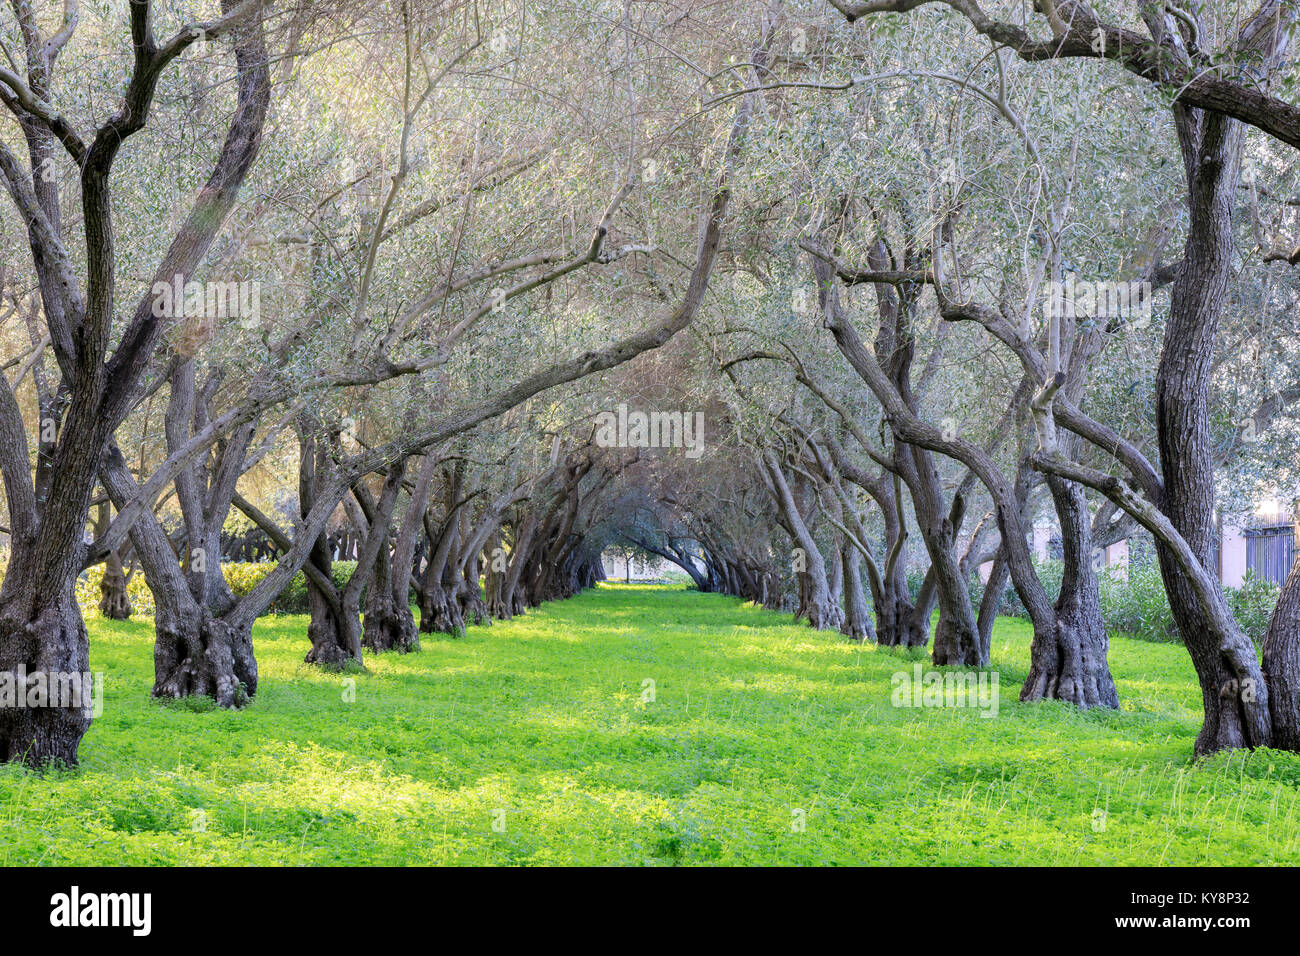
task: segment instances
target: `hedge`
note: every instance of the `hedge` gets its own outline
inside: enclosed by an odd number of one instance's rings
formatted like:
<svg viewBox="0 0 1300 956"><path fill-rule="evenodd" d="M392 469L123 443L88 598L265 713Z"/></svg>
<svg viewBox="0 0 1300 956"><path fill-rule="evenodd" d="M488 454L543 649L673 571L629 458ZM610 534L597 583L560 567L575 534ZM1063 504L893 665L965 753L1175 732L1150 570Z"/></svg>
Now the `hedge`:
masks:
<svg viewBox="0 0 1300 956"><path fill-rule="evenodd" d="M224 579L236 598L243 597L252 591L277 566L272 562L230 562L221 564ZM308 614L308 595L305 574L300 570L267 610L272 614ZM76 597L83 614L97 613L101 596L100 585L103 574L103 565L89 569L82 574L77 583ZM153 597L142 572L137 571L128 582L128 593L132 602L133 614L152 616L156 610ZM332 564L332 577L337 587L342 588L346 585L356 567L355 561L337 561Z"/></svg>

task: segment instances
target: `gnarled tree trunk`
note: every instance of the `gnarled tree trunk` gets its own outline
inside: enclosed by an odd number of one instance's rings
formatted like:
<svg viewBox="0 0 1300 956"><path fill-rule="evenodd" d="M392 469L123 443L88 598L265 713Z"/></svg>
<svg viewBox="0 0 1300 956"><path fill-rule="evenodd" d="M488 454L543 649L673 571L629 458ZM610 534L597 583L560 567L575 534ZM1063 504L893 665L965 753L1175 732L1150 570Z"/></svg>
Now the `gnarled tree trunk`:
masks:
<svg viewBox="0 0 1300 956"><path fill-rule="evenodd" d="M1189 182L1189 230L1182 266L1174 285L1156 382L1156 417L1163 482L1161 509L1205 570L1212 566L1214 482L1208 402L1218 324L1224 310L1234 251L1233 216L1239 179L1243 128L1236 120L1175 105ZM1173 616L1193 662L1201 686L1205 720L1194 747L1197 753L1270 744L1271 728L1267 689L1251 643L1232 618L1216 585L1214 598L1217 612L1209 615L1172 551L1157 538L1156 551Z"/></svg>
<svg viewBox="0 0 1300 956"><path fill-rule="evenodd" d="M155 682L152 696L167 698L207 696L223 707L242 707L251 700L258 687L258 669L254 655L250 629L239 627L213 615L205 609L193 606L187 608L157 607L155 617Z"/></svg>
<svg viewBox="0 0 1300 956"><path fill-rule="evenodd" d="M770 451L764 451L762 460L773 496L784 517L797 546L801 551L803 570L799 573L801 610L808 617L809 623L815 629L839 629L843 619L842 608L833 599L823 556L799 511L779 463Z"/></svg>
<svg viewBox="0 0 1300 956"><path fill-rule="evenodd" d="M104 569L100 584L101 598L97 608L105 618L116 620L126 620L130 618L133 609L128 591L128 581L119 553L115 550L110 552L104 563Z"/></svg>
<svg viewBox="0 0 1300 956"><path fill-rule="evenodd" d="M1062 534L1064 566L1061 592L1055 605L1056 619L1055 633L1048 639L1035 641L1031 648L1031 667L1020 696L1021 701L1044 699L1064 700L1085 709L1098 706L1118 707L1118 696L1107 662L1108 638L1101 612L1098 581L1092 558L1091 525L1084 491L1078 484L1050 475L1047 480L1055 503Z"/></svg>
<svg viewBox="0 0 1300 956"><path fill-rule="evenodd" d="M47 683L61 675L89 675L88 636L75 600L71 580L51 592L23 568L11 564L0 593L0 673L12 675L16 698L0 707L0 761L23 761L33 767L48 765L76 766L79 744L91 722L89 701L82 697L79 706L47 706L32 706L27 686L19 683L18 676L41 679ZM23 706L18 706L17 693L24 693Z"/></svg>
<svg viewBox="0 0 1300 956"><path fill-rule="evenodd" d="M861 575L862 554L851 544L845 543L842 552L842 559L844 570L844 595L845 613L841 631L855 641L875 640L875 635L865 597Z"/></svg>

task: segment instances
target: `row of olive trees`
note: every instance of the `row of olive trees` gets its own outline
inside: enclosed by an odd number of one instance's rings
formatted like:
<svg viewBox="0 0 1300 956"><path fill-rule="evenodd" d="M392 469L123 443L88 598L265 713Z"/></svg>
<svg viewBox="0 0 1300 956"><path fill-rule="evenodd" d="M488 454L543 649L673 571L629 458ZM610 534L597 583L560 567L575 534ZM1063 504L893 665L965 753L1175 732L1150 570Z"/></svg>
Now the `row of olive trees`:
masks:
<svg viewBox="0 0 1300 956"><path fill-rule="evenodd" d="M695 319L717 259L729 201L728 170L737 160L754 97L742 96L715 150L709 116L665 132L645 120L674 115L702 81L690 68L666 75L659 51L679 43L693 62L761 61L769 26L727 16L683 25L614 17L599 24L563 8L487 24L475 5L453 3L356 10L347 5L225 0L220 20L197 22L145 0L129 0L126 23L79 18L76 3L53 28L45 10L14 7L22 49L6 51L23 72L0 67L0 94L22 138L22 152L0 141L0 171L23 228L7 233L7 292L19 301L31 334L0 384L0 452L10 556L0 595L0 669L33 673L85 673L89 638L73 595L79 572L129 547L155 597L155 696L207 695L236 707L258 690L251 626L301 569L311 584L310 660L332 667L360 659L361 648L408 650L417 644L407 593L414 582L424 631L458 632L466 617L503 616L590 584L598 575L597 544L583 529L608 480L601 461L555 433L541 461L485 460L482 425L540 401L545 393L658 348ZM79 706L0 712L0 759L73 764L90 720ZM233 509L248 515L280 548L278 564L249 593L234 596L219 571L220 533ZM132 141L167 144L178 133L210 166L186 213L155 217L160 165ZM332 583L322 537L341 511L359 531L361 572L341 590ZM267 275L264 309L205 312L203 284ZM298 517L284 527L242 492L267 479L296 491ZM713 88L751 84L756 67L718 72ZM87 521L111 502L113 517L88 536ZM598 62L608 79L592 87L581 77ZM113 63L126 61L129 81L119 95ZM181 535L168 535L163 513L179 518ZM601 303L619 302L618 320L606 319ZM658 297L638 298L647 276ZM15 293L29 277L35 296Z"/></svg>
<svg viewBox="0 0 1300 956"><path fill-rule="evenodd" d="M1197 752L1242 746L1300 746L1297 626L1300 574L1288 580L1259 657L1230 612L1212 563L1217 473L1255 455L1257 436L1292 418L1300 374L1290 361L1296 288L1290 275L1292 164L1277 145L1296 146L1293 51L1296 5L1268 0L1249 11L1202 10L1183 17L1148 7L1111 14L1072 0L1048 3L1028 26L998 21L973 3L935 0L950 11L909 32L873 15L931 6L914 0L840 4L853 28L820 18L791 24L789 54L764 81L767 164L746 183L754 240L738 261L747 281L736 292L747 320L719 323L719 363L733 383L737 406L758 410L747 439L782 536L765 549L776 566L799 553L799 606L813 625L861 633L845 545L865 563L878 640L911 644L898 630L911 618L924 637L931 606L939 610L933 645L936 663L987 665L994 602L1009 577L1035 628L1023 699L1056 698L1085 707L1118 705L1099 605L1096 554L1140 525L1154 537L1172 611L1201 681L1206 716ZM1051 599L1030 558L1029 523L1040 510L1052 515L1063 540L1065 570L1058 598ZM900 605L890 589L911 525L929 566L919 606ZM1069 307L1063 295L1080 280L1130 284L1135 293L1117 310ZM1155 85L1148 90L1098 71L1078 58L1103 58ZM969 571L989 560L993 579L978 610L968 592ZM1196 67L1209 56L1258 78L1249 83ZM1034 63L1065 59L1050 75ZM1245 365L1255 373L1245 385L1234 372ZM1249 125L1277 138L1251 140Z"/></svg>

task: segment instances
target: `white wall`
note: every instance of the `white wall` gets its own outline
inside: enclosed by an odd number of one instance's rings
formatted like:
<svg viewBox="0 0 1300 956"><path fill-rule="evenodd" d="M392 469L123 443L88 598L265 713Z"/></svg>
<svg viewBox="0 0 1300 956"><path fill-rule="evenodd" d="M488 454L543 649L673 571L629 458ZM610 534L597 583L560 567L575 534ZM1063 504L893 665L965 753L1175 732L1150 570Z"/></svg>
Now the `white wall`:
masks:
<svg viewBox="0 0 1300 956"><path fill-rule="evenodd" d="M1231 519L1225 516L1223 522L1221 549L1222 584L1226 586L1241 587L1246 569L1246 542L1238 519Z"/></svg>

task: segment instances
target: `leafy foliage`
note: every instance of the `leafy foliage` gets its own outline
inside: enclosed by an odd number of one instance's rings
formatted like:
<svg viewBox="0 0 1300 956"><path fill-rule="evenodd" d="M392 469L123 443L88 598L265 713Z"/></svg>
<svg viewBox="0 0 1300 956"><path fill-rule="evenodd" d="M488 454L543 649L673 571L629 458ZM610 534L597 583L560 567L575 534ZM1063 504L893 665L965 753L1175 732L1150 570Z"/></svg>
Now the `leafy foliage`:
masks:
<svg viewBox="0 0 1300 956"><path fill-rule="evenodd" d="M1158 566L1153 562L1134 562L1128 567L1126 575L1117 569L1107 568L1100 575L1100 597L1103 615L1109 631L1143 639L1159 641L1176 641L1178 637Z"/></svg>
<svg viewBox="0 0 1300 956"><path fill-rule="evenodd" d="M1226 588L1225 593L1234 615L1246 634L1257 645L1262 643L1280 595L1281 588L1272 582L1261 579L1248 570L1240 588Z"/></svg>
<svg viewBox="0 0 1300 956"><path fill-rule="evenodd" d="M1059 598L1064 568L1063 562L1055 559L1040 559L1034 556L1033 561L1035 570L1049 598L1054 602ZM1001 607L1001 613L1029 620L1029 615L1014 588L1008 583Z"/></svg>
<svg viewBox="0 0 1300 956"><path fill-rule="evenodd" d="M274 562L227 562L222 564L222 573L233 595L237 598L250 593L275 567ZM271 614L306 614L308 610L308 595L305 575L300 570L268 609ZM103 573L103 565L88 569L77 582L76 597L83 614L96 616L101 594L100 589ZM134 614L152 616L155 611L154 601L143 574L137 573L130 578L127 588ZM345 587L357 565L354 561L337 561L332 564L333 582L340 588Z"/></svg>

